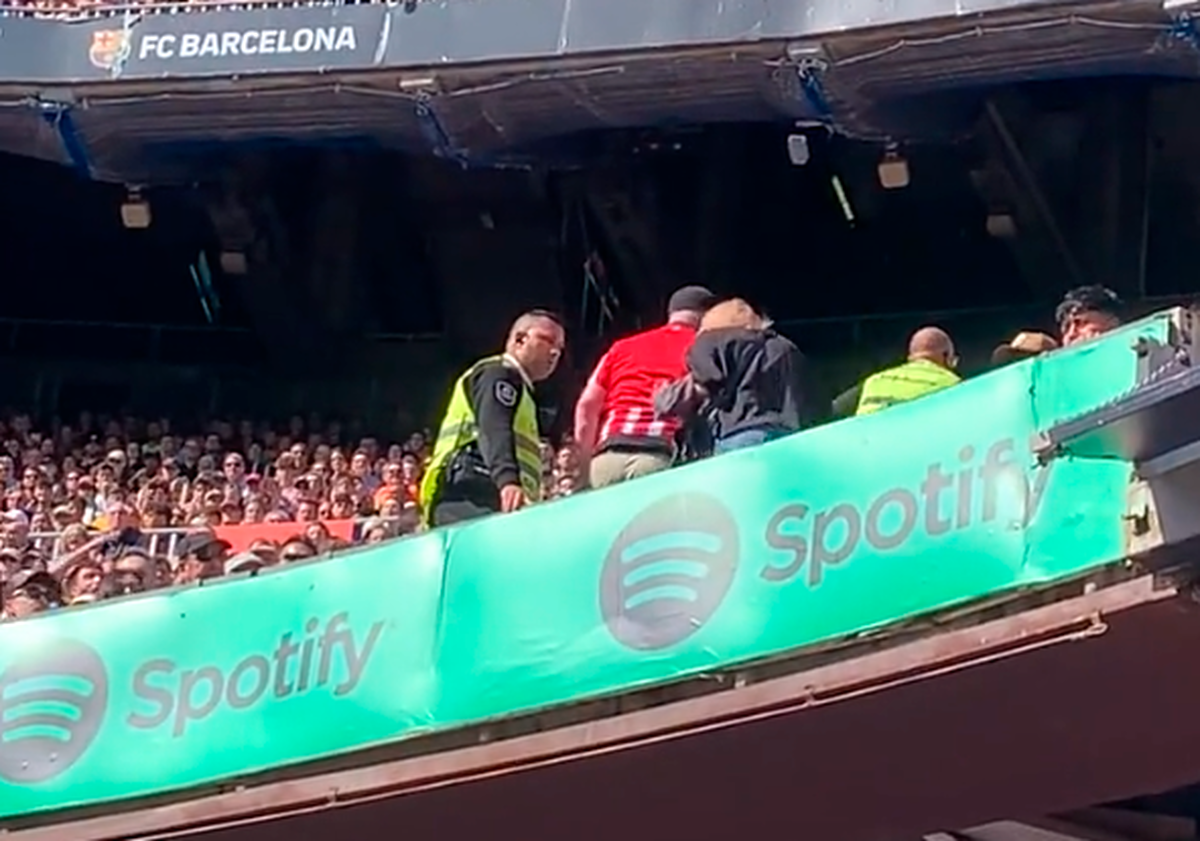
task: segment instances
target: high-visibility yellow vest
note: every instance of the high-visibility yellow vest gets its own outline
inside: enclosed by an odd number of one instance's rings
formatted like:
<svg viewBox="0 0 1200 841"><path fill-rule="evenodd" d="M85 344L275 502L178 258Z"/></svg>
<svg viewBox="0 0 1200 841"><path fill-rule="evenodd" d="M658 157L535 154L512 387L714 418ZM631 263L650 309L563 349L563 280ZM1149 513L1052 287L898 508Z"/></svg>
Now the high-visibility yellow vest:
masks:
<svg viewBox="0 0 1200 841"><path fill-rule="evenodd" d="M929 360L918 359L872 375L864 381L855 416L870 414L893 405L915 399L958 383L961 379L954 372Z"/></svg>
<svg viewBox="0 0 1200 841"><path fill-rule="evenodd" d="M454 385L450 401L442 420L431 458L421 483L420 502L423 514L428 519L444 483L446 468L454 454L478 440L478 429L474 411L467 396L467 382L480 366L502 360L498 355L477 361L460 376ZM522 388L513 421L514 440L521 487L530 500L538 500L541 495L542 468L536 406L529 388Z"/></svg>

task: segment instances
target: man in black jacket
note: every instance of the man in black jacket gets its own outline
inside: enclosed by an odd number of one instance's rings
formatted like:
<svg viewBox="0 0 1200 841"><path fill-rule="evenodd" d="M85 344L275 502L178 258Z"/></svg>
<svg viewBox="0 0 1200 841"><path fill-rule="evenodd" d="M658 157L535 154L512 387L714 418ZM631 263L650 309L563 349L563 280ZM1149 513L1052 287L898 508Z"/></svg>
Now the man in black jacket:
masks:
<svg viewBox="0 0 1200 841"><path fill-rule="evenodd" d="M809 367L804 357L790 340L778 333L744 301L735 299L709 310L687 358L691 378L707 395L707 410L711 421L714 452L718 454L766 442L811 425L815 416L814 390Z"/></svg>

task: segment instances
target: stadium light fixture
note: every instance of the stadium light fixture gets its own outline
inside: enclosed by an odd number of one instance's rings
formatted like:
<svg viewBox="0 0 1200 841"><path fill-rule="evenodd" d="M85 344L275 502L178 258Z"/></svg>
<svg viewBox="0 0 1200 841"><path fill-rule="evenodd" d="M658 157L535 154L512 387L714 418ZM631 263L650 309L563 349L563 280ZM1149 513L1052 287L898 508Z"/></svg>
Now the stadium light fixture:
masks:
<svg viewBox="0 0 1200 841"><path fill-rule="evenodd" d="M244 275L248 273L248 263L246 254L241 251L222 251L219 258L219 262L223 273L230 275Z"/></svg>
<svg viewBox="0 0 1200 841"><path fill-rule="evenodd" d="M121 207L121 216L124 227L128 229L146 229L151 225L152 217L149 202L142 196L139 187L129 187L127 197Z"/></svg>
<svg viewBox="0 0 1200 841"><path fill-rule="evenodd" d="M789 60L797 62L808 60L818 59L824 55L824 51L821 44L810 42L793 42L786 45L786 55Z"/></svg>
<svg viewBox="0 0 1200 841"><path fill-rule="evenodd" d="M428 92L435 91L437 86L437 81L435 77L431 75L424 76L414 75L410 76L406 75L399 78L397 84L399 90L405 92Z"/></svg>
<svg viewBox="0 0 1200 841"><path fill-rule="evenodd" d="M37 96L37 101L45 106L74 106L78 104L78 99L74 91L69 88L47 88L40 91Z"/></svg>
<svg viewBox="0 0 1200 841"><path fill-rule="evenodd" d="M792 134L787 137L787 149L790 162L795 166L804 166L810 161L811 154L807 137L803 134Z"/></svg>
<svg viewBox="0 0 1200 841"><path fill-rule="evenodd" d="M989 236L998 239L1014 239L1017 234L1017 228L1015 220L1012 215L1006 212L990 212L986 220L986 229Z"/></svg>
<svg viewBox="0 0 1200 841"><path fill-rule="evenodd" d="M878 166L878 177L882 187L889 190L906 188L910 182L910 174L907 161L900 153L897 147L893 144L888 146Z"/></svg>

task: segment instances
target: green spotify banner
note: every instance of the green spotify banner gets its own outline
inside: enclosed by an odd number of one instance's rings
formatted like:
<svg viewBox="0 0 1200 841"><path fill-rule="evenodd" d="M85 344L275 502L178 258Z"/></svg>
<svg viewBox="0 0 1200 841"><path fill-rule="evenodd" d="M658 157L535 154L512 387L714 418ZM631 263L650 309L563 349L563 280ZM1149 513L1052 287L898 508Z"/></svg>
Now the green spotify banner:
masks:
<svg viewBox="0 0 1200 841"><path fill-rule="evenodd" d="M135 796L234 776L242 772L324 755L417 732L435 724L430 703L437 697L435 663L443 557L441 542L433 535L412 541L396 552L364 552L336 561L82 609L0 627L0 815Z"/></svg>
<svg viewBox="0 0 1200 841"><path fill-rule="evenodd" d="M1029 443L1036 431L1114 399L1135 385L1134 337L1165 338L1170 318L1158 315L1093 345L1004 369L919 401L614 488L305 566L0 625L0 818L186 788L472 722L711 670L880 626L900 619L1005 590L1067 576L1120 557L1127 464L1068 460L1035 469Z"/></svg>

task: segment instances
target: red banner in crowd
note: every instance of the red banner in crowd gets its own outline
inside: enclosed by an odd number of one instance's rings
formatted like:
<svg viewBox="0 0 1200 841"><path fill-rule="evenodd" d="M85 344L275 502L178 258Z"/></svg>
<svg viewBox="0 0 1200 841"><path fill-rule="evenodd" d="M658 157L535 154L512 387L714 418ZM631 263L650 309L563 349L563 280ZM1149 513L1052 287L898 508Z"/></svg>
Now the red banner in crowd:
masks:
<svg viewBox="0 0 1200 841"><path fill-rule="evenodd" d="M220 538L229 542L232 547L231 551L235 553L246 551L253 542L260 539L272 540L280 543L297 535L303 535L307 524L295 522L277 523L247 524L219 526L214 531ZM322 522L333 537L348 541L352 541L356 522L352 520L327 520Z"/></svg>

